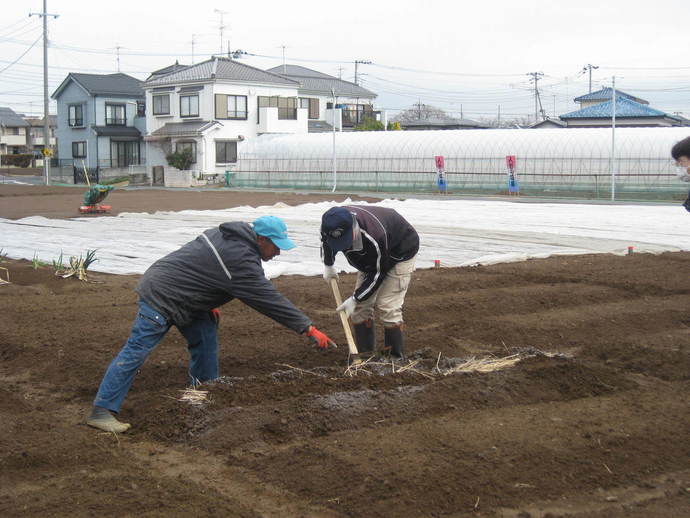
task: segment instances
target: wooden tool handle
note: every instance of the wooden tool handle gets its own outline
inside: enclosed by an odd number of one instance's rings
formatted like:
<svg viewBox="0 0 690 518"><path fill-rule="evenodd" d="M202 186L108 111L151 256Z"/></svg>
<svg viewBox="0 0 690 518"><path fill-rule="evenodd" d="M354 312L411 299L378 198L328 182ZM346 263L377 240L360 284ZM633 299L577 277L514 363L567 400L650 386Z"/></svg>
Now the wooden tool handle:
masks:
<svg viewBox="0 0 690 518"><path fill-rule="evenodd" d="M338 311L344 329L348 345L349 351L351 355L357 355L358 351L355 343L347 316L344 311ZM342 300L337 280L336 278L331 278L330 283L337 306L342 305Z"/></svg>

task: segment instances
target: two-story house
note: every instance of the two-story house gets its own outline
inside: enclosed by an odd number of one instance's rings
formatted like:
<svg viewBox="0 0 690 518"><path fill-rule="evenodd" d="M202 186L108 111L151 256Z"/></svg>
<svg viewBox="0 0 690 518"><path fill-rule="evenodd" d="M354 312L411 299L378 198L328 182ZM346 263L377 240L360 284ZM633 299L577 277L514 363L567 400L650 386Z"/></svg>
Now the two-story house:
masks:
<svg viewBox="0 0 690 518"><path fill-rule="evenodd" d="M43 149L48 148L53 152L54 157L56 154L56 142L57 116L50 114L48 119L49 125L49 140L47 146L44 143L44 118L40 117L25 117L25 121L29 124L27 143L27 147L32 150L35 156L41 154Z"/></svg>
<svg viewBox="0 0 690 518"><path fill-rule="evenodd" d="M166 154L185 149L191 150L193 158L192 170L204 175L221 173L233 169L237 160L238 146L244 140L266 133L307 133L308 109L299 109L298 82L224 57L215 57L188 67L179 66L172 73L155 73L142 85L146 93L147 119L146 153L148 167L167 167Z"/></svg>
<svg viewBox="0 0 690 518"><path fill-rule="evenodd" d="M28 152L27 143L27 132L29 125L23 118L8 107L0 107L0 155L9 154L16 154Z"/></svg>
<svg viewBox="0 0 690 518"><path fill-rule="evenodd" d="M72 164L76 167L81 167L82 160L90 170L125 167L144 163L142 138L146 131L146 125L144 94L140 81L126 74L118 73L101 75L97 74L70 73L51 96L57 101L57 135L58 153L61 165Z"/></svg>
<svg viewBox="0 0 690 518"><path fill-rule="evenodd" d="M336 129L350 129L359 124L366 118L378 120L385 124L385 113L375 110L373 104L377 94L354 83L314 70L301 66L287 64L268 69L268 72L278 74L298 82L300 86L298 90L300 107L308 110L310 132L330 131L335 120ZM333 111L333 92L335 95L336 107Z"/></svg>

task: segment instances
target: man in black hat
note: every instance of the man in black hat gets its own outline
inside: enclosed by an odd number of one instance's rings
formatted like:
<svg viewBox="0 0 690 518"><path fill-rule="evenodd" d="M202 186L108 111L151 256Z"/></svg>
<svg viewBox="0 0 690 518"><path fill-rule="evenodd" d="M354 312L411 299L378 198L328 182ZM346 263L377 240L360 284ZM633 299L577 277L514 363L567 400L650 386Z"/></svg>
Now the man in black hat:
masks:
<svg viewBox="0 0 690 518"><path fill-rule="evenodd" d="M404 358L404 342L402 308L419 248L419 237L414 228L395 210L376 206L344 206L331 208L323 214L321 232L323 261L325 265L324 279L337 278L337 273L333 265L336 253L343 252L348 262L359 271L355 292L338 307L337 311L344 310L353 322L358 351L362 353L373 352L375 344L374 312L378 310L384 329L384 351L396 358Z"/></svg>

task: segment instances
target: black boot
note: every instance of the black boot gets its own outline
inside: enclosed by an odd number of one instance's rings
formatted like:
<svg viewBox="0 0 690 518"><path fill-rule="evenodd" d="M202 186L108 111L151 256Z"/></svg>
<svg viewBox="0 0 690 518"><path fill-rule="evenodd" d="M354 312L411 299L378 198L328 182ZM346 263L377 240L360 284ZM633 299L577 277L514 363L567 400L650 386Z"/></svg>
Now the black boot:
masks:
<svg viewBox="0 0 690 518"><path fill-rule="evenodd" d="M353 325L355 334L355 339L358 351L361 354L373 353L375 345L375 334L374 321L370 319L360 323Z"/></svg>
<svg viewBox="0 0 690 518"><path fill-rule="evenodd" d="M384 332L384 345L386 350L390 351L391 357L400 359L404 359L404 335L402 329L402 324L392 327L385 327Z"/></svg>

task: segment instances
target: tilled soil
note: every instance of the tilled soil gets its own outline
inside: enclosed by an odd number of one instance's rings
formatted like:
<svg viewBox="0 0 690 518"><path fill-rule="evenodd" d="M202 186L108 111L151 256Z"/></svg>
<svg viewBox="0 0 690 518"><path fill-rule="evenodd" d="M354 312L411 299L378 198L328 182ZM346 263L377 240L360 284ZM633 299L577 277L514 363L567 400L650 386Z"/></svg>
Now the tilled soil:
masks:
<svg viewBox="0 0 690 518"><path fill-rule="evenodd" d="M136 310L135 277L92 274L90 283L54 277L50 268L34 269L27 261L3 261L13 284L0 286L0 493L0 516L85 516L364 517L657 518L687 517L690 497L690 417L690 252L657 255L563 257L483 267L415 271L405 308L408 348L414 367L373 365L347 372L347 349L329 290L320 277L276 278L275 285L342 346L317 352L305 340L236 301L224 307L220 326L222 379L204 386L210 400L198 407L177 400L185 387L187 354L183 337L174 329L141 368L120 416L134 427L120 437L90 429L83 422L103 372L127 336ZM509 357L521 358L511 366L488 372L449 373L450 368L468 359ZM353 289L354 275L341 276L342 292Z"/></svg>

